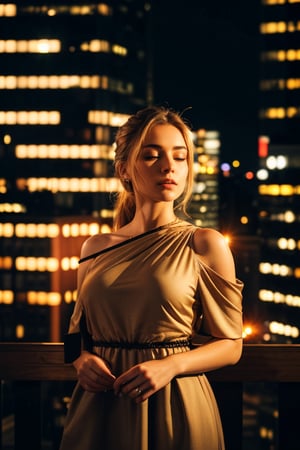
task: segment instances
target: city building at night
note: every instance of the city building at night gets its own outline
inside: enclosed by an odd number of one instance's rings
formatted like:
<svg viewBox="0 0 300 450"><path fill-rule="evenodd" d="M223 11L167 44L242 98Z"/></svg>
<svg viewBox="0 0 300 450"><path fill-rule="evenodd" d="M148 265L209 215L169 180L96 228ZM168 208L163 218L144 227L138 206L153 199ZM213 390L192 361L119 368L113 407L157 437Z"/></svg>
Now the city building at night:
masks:
<svg viewBox="0 0 300 450"><path fill-rule="evenodd" d="M74 299L75 275L81 242L90 234L106 231L112 220L114 195L119 188L113 169L113 146L115 130L129 115L152 101L152 88L149 37L151 10L149 3L136 1L106 2L83 2L70 0L45 2L23 0L0 4L0 55L1 59L0 74L0 237L0 307L1 311L0 340L60 340L59 309Z"/></svg>
<svg viewBox="0 0 300 450"><path fill-rule="evenodd" d="M260 43L261 47L260 60L260 103L259 118L260 134L258 146L259 156L258 187L259 211L258 215L261 246L259 297L265 325L264 338L267 342L284 342L299 343L300 335L300 168L300 46L300 0L263 0L261 6Z"/></svg>
<svg viewBox="0 0 300 450"><path fill-rule="evenodd" d="M81 245L88 235L111 231L115 195L121 186L114 176L113 164L115 132L131 113L153 102L151 39L151 5L134 0L102 3L65 1L39 2L33 0L29 2L0 3L0 54L2 62L0 68L0 249L0 339L6 341L60 341L76 299L76 274ZM194 167L195 173L194 190L189 209L190 219L200 226L219 228L219 157L221 142L217 131L201 130L193 132L196 147Z"/></svg>

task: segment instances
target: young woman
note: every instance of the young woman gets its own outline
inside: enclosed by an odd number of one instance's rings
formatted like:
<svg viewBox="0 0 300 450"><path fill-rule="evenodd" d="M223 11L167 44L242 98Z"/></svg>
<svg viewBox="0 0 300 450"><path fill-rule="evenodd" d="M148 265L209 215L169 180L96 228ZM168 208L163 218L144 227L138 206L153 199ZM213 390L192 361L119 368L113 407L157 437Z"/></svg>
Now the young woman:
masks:
<svg viewBox="0 0 300 450"><path fill-rule="evenodd" d="M185 209L192 190L193 176L193 145L190 129L178 113L162 107L148 107L136 113L119 130L116 137L115 171L124 186L116 205L115 228L112 233L90 237L83 245L78 272L78 297L65 342L66 362L72 362L77 372L78 378L66 419L60 450L222 450L224 446L222 428L216 402L205 373L238 362L242 349L242 282L236 279L233 257L223 236L217 230L200 228L176 216L176 212Z"/></svg>

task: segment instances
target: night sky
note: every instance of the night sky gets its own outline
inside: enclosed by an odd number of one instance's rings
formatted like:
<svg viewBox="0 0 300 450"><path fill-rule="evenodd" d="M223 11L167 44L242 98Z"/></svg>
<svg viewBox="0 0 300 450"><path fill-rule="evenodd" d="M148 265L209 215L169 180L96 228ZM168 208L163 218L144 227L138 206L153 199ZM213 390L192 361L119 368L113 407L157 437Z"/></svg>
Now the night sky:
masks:
<svg viewBox="0 0 300 450"><path fill-rule="evenodd" d="M219 131L222 143L221 160L230 162L234 159L240 159L245 170L255 167L257 150L258 72L258 4L259 0L217 0L213 1L207 0L165 0L161 2L156 1L153 14L154 30L153 48L154 52L154 83L155 103L166 104L180 111L192 107L184 113L194 129L202 128Z"/></svg>

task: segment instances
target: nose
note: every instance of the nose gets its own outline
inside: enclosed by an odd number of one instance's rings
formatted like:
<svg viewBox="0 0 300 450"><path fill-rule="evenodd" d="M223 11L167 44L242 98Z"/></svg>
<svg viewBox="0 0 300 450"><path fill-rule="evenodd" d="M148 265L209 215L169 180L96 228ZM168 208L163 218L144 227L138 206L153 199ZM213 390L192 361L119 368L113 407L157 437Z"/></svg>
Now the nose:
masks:
<svg viewBox="0 0 300 450"><path fill-rule="evenodd" d="M167 173L175 171L174 170L174 159L170 156L166 155L166 156L162 158L161 163L161 170L163 173Z"/></svg>

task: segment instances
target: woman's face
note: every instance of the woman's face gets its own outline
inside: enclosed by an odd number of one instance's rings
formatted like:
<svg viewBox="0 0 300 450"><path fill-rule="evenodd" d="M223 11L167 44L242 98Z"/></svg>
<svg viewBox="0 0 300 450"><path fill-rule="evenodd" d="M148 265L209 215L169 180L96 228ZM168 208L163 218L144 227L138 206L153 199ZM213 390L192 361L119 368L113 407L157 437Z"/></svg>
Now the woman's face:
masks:
<svg viewBox="0 0 300 450"><path fill-rule="evenodd" d="M186 184L188 172L188 151L183 137L180 131L172 125L168 124L161 124L153 127L147 135L136 162L134 170L135 176L132 180L134 192L137 200L155 202L174 202L183 192Z"/></svg>

